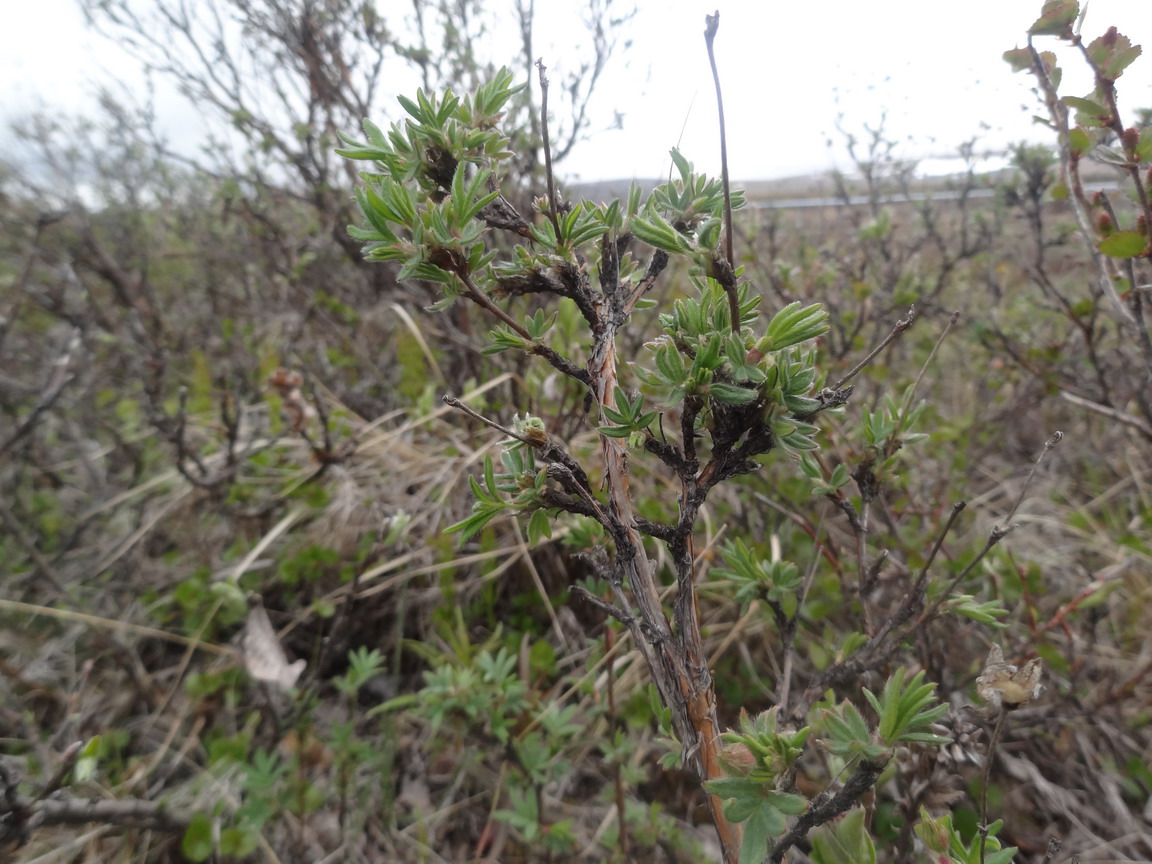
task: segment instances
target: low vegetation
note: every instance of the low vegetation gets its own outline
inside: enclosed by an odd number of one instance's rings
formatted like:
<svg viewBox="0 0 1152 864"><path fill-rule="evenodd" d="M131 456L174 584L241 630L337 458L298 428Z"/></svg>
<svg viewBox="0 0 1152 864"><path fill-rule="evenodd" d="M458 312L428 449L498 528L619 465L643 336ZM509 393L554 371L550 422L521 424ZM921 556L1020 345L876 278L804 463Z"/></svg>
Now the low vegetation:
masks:
<svg viewBox="0 0 1152 864"><path fill-rule="evenodd" d="M1152 222L1152 125L1120 104L1117 84L1141 52L1114 28L1082 40L1076 0L1049 0L1008 63L1034 79L1053 147L1017 146L1003 175L967 170L936 195L909 195L915 167L893 159L880 125L851 143L857 171L834 178L836 207L751 209L726 177L705 177L677 150L668 182L608 202L570 197L552 160L580 140L583 102L611 56L612 38L600 29L584 84L563 83L573 121L551 134L547 68L517 73L477 60L447 5L416 4L444 28L465 80L437 80L427 57L354 4L255 4L252 25L308 86L304 120L282 127L219 77L200 94L270 166L234 159L194 165L166 153L139 118L107 99L108 126L25 125L49 172L37 179L10 166L0 175L0 477L0 540L6 571L0 618L0 851L15 861L250 861L1057 862L1152 858L1152 666L1145 632L1152 575L1152 342L1147 313ZM358 103L340 75L390 51L425 73L392 122L352 124ZM1089 64L1096 88L1084 98L1061 90L1060 64ZM111 3L92 12L105 27L146 27ZM171 16L172 38L200 39L197 22ZM1084 180L1090 163L1111 166L1099 192ZM710 17L706 48L723 41Z"/></svg>

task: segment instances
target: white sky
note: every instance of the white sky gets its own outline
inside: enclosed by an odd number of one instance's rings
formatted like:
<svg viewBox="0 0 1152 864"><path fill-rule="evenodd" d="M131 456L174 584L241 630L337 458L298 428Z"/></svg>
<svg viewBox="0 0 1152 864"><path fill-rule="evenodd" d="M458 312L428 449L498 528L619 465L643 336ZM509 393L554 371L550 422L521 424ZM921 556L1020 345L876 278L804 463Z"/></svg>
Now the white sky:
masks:
<svg viewBox="0 0 1152 864"><path fill-rule="evenodd" d="M640 11L629 32L633 46L616 60L603 81L595 105L601 128L607 128L616 109L625 115L623 131L599 132L576 151L562 169L585 179L662 176L668 169L667 149L675 143L701 169L719 171L715 99L703 40L704 16L719 7L722 18L716 44L727 112L731 171L735 178L781 177L848 166L833 123L840 112L851 130L875 123L886 108L890 135L901 142L899 156L923 160L953 155L960 143L980 133L982 151L1024 138L1050 140L1029 118L1038 109L1025 74L1014 75L1001 58L1002 51L1023 43L1025 31L1038 14L1042 0L820 0L808 3L760 0L639 0ZM137 64L100 36L87 32L76 0L5 1L0 32L0 118L10 119L43 108L83 114L92 104L98 81L141 81ZM1152 3L1145 0L1092 0L1083 33L1093 38L1113 23L1134 42L1152 45ZM557 81L567 63L576 63L572 21L557 11L560 0L538 0L538 10L548 9L535 42ZM1152 106L1152 56L1145 55L1120 80L1121 108ZM158 112L174 138L194 136L199 121L162 90ZM1093 86L1068 55L1064 62L1067 94L1086 95ZM400 0L379 0L382 7Z"/></svg>

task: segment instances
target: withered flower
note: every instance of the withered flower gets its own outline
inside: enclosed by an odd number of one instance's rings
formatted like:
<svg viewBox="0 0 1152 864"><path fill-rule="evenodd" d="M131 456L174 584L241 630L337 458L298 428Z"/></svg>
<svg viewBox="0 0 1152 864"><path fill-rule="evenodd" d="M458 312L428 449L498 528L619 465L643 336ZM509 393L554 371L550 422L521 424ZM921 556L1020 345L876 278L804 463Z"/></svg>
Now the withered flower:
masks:
<svg viewBox="0 0 1152 864"><path fill-rule="evenodd" d="M995 708L1002 707L1006 710L1013 710L1036 699L1044 689L1040 683L1042 668L1040 658L1032 658L1021 668L1005 662L1002 649L994 643L991 647L983 669L976 682L978 695Z"/></svg>

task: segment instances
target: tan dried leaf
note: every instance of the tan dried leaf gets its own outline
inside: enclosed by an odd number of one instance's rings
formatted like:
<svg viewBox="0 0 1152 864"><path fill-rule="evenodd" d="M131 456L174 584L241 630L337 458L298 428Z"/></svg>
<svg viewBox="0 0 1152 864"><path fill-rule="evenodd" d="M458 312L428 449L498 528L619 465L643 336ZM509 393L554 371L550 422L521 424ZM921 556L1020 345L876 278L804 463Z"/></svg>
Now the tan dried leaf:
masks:
<svg viewBox="0 0 1152 864"><path fill-rule="evenodd" d="M1021 668L1005 662L1001 646L993 644L991 647L983 669L976 682L978 694L986 701L998 707L1002 705L1009 710L1015 709L1037 698L1043 689L1040 681L1042 670L1040 658L1032 658Z"/></svg>
<svg viewBox="0 0 1152 864"><path fill-rule="evenodd" d="M252 606L246 620L245 631L242 642L242 651L245 667L252 677L275 685L286 691L292 690L307 664L302 658L290 664L262 603L258 601Z"/></svg>

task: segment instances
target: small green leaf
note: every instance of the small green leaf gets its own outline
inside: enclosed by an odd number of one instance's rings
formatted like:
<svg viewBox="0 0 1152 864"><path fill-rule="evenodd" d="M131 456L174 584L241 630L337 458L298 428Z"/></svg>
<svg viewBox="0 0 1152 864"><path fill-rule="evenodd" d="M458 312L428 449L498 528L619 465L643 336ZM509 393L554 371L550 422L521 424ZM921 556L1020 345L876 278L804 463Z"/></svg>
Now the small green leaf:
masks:
<svg viewBox="0 0 1152 864"><path fill-rule="evenodd" d="M685 237L656 213L651 213L645 218L637 217L631 221L631 232L641 240L656 248L669 253L678 254L684 254L691 251L691 246Z"/></svg>
<svg viewBox="0 0 1152 864"><path fill-rule="evenodd" d="M207 860L213 855L213 832L212 821L206 814L197 813L191 819L182 839L181 848L185 857L192 862L202 862Z"/></svg>
<svg viewBox="0 0 1152 864"><path fill-rule="evenodd" d="M248 830L236 827L229 827L221 831L220 842L220 853L224 856L233 856L241 858L251 854L258 846L258 836L254 830Z"/></svg>
<svg viewBox="0 0 1152 864"><path fill-rule="evenodd" d="M769 322L765 335L757 344L757 349L764 353L775 351L815 338L828 330L828 311L820 304L811 304L802 308L798 300L783 307Z"/></svg>
<svg viewBox="0 0 1152 864"><path fill-rule="evenodd" d="M547 512L543 510L537 510L530 516L527 528L528 538L528 542L530 546L535 546L543 539L552 537L552 524Z"/></svg>
<svg viewBox="0 0 1152 864"><path fill-rule="evenodd" d="M768 797L771 804L781 812L790 815L798 815L804 812L808 807L809 803L807 799L800 795L780 792L771 792Z"/></svg>
<svg viewBox="0 0 1152 864"><path fill-rule="evenodd" d="M1090 151L1095 143L1090 135L1081 127L1075 127L1069 131L1069 145L1071 150L1076 153L1082 155ZM1068 193L1065 190L1065 198Z"/></svg>
<svg viewBox="0 0 1152 864"><path fill-rule="evenodd" d="M744 777L725 777L706 781L704 785L709 793L723 799L760 798L764 787L764 782Z"/></svg>
<svg viewBox="0 0 1152 864"><path fill-rule="evenodd" d="M1152 125L1141 128L1136 148L1136 155L1139 162L1144 163L1152 161Z"/></svg>
<svg viewBox="0 0 1152 864"><path fill-rule="evenodd" d="M444 529L444 533L460 533L462 543L480 531L489 522L505 510L504 505L482 505L482 508L467 518Z"/></svg>
<svg viewBox="0 0 1152 864"><path fill-rule="evenodd" d="M1010 64L1014 72L1017 72L1031 69L1033 60L1032 53L1028 48L1015 48L1004 52L1002 56L1004 60Z"/></svg>
<svg viewBox="0 0 1152 864"><path fill-rule="evenodd" d="M758 397L758 392L742 387L721 383L714 383L709 386L709 395L717 401L722 403L738 405L745 404L755 401Z"/></svg>

